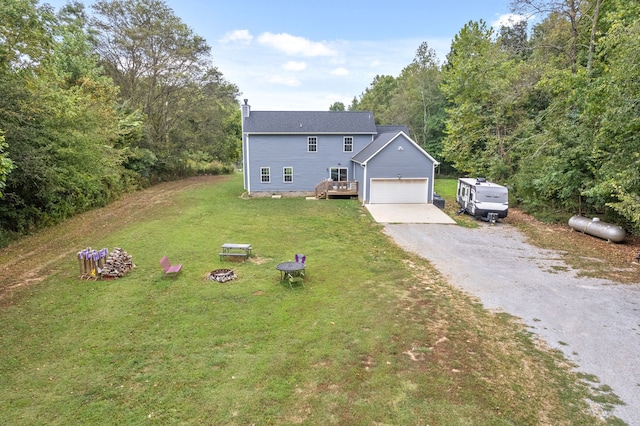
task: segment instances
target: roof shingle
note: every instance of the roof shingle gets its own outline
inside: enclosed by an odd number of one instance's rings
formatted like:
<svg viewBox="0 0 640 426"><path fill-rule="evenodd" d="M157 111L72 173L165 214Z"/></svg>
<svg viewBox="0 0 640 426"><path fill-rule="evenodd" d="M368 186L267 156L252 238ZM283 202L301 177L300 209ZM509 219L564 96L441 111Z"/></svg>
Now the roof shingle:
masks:
<svg viewBox="0 0 640 426"><path fill-rule="evenodd" d="M249 133L286 133L325 134L335 133L346 134L376 134L377 130L372 112L366 112L302 111L251 111L244 121L244 132Z"/></svg>

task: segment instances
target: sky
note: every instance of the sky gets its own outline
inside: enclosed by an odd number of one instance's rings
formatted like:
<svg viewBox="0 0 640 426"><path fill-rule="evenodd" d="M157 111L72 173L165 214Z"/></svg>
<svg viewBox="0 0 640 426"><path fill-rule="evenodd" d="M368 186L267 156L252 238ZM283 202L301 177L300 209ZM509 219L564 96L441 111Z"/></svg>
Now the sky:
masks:
<svg viewBox="0 0 640 426"><path fill-rule="evenodd" d="M410 0L391 2L352 0L326 0L320 1L280 0L164 0L174 13L199 36L203 37L211 48L213 65L219 69L227 81L236 85L241 93L240 100L247 99L253 110L327 111L336 101L348 106L369 87L376 75L399 76L403 68L411 63L420 44L425 42L435 50L440 61L444 62L454 36L470 21L482 20L497 29L510 17L510 0ZM42 0L58 10L67 0ZM95 0L80 0L88 7Z"/></svg>

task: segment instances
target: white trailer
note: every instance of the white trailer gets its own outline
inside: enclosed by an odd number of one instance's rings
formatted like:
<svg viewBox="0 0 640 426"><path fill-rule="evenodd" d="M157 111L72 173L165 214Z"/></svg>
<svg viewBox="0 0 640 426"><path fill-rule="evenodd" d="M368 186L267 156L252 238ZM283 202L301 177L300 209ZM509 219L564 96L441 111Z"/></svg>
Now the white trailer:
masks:
<svg viewBox="0 0 640 426"><path fill-rule="evenodd" d="M456 200L460 207L459 213L466 213L474 217L494 223L500 218L505 218L508 213L508 189L505 187L492 182L488 182L485 178L459 178L457 186Z"/></svg>

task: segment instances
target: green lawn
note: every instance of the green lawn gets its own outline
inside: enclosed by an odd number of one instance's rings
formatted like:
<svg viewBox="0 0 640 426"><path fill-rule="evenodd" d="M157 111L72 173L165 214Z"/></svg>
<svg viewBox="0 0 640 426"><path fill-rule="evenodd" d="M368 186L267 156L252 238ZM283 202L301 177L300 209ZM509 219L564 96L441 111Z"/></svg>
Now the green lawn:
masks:
<svg viewBox="0 0 640 426"><path fill-rule="evenodd" d="M485 425L598 424L597 420L584 414L588 386L567 370L558 354L539 350L526 330L506 316L487 313L480 305L449 286L427 262L396 248L356 200L309 201L302 198L243 198L240 175L218 184L179 193L170 203L159 203L119 229L87 235L84 246L126 249L138 266L123 279L104 281L79 281L76 256L69 256L45 281L20 291L0 309L2 332L0 338L0 400L3 422L12 425L123 424L328 425ZM308 255L304 289L281 284L275 264L292 259L296 252ZM252 243L254 256L245 263L218 260L220 245L225 242ZM184 267L177 279L163 279L158 262L163 255ZM209 271L232 267L239 279L223 284L204 280Z"/></svg>

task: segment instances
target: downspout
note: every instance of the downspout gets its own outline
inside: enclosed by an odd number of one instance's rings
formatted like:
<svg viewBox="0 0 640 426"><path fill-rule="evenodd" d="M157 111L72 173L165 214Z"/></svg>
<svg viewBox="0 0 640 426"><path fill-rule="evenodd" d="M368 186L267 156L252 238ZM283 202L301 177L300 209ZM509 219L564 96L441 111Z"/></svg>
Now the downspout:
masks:
<svg viewBox="0 0 640 426"><path fill-rule="evenodd" d="M247 164L245 165L246 169L247 183L247 191L250 196L251 194L251 180L250 163L250 159L249 140L249 136L247 133L246 138L246 160Z"/></svg>
<svg viewBox="0 0 640 426"><path fill-rule="evenodd" d="M367 199L367 170L366 163L365 163L360 166L364 169L363 178L363 197L362 206L364 207L366 203Z"/></svg>
<svg viewBox="0 0 640 426"><path fill-rule="evenodd" d="M248 192L248 194L251 194L251 176L250 172L249 149L249 135L245 131L245 120L250 114L250 106L248 103L248 99L244 99L244 104L241 105L241 132L242 136L243 166L243 175L244 185Z"/></svg>
<svg viewBox="0 0 640 426"><path fill-rule="evenodd" d="M432 163L432 172L429 186L428 203L428 204L432 204L433 203L434 195L434 190L435 170L435 163Z"/></svg>

